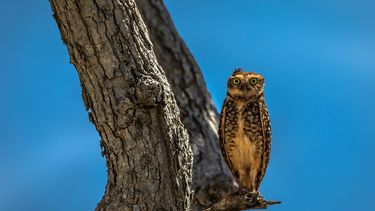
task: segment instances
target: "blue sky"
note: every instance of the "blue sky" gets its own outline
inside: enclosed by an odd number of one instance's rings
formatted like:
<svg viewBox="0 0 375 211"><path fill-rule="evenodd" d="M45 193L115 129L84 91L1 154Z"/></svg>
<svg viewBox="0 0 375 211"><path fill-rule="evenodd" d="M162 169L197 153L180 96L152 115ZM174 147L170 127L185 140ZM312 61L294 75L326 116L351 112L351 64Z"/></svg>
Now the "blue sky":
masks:
<svg viewBox="0 0 375 211"><path fill-rule="evenodd" d="M273 147L269 169L260 189L266 198L282 200L284 204L275 206L269 210L343 211L356 210L375 210L372 200L375 195L375 154L372 150L375 146L375 9L375 1L365 0L288 1L240 0L235 1L213 0L190 0L178 1L166 0L166 4L180 33L193 53L203 72L208 86L216 105L219 109L225 96L226 79L236 66L262 73L266 79L266 97L271 116L273 131ZM67 51L61 40L47 0L16 0L3 2L0 19L0 210L93 210L103 194L106 180L105 160L100 156L99 137L89 121L81 99L81 93L77 74L69 61Z"/></svg>

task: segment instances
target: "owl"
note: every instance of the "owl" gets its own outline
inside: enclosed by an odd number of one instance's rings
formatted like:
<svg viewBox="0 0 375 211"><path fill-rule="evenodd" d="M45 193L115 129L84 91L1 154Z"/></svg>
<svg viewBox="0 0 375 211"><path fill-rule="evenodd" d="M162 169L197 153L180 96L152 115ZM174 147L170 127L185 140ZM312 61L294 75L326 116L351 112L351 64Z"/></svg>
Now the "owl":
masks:
<svg viewBox="0 0 375 211"><path fill-rule="evenodd" d="M220 118L219 133L219 137L222 153L225 160L236 180L239 185L239 189L254 193L259 194L258 190L261 182L265 174L267 166L269 162L271 142L271 127L269 115L265 102L264 95L264 79L262 75L252 72L245 72L240 69L236 69L227 81L227 94L223 104Z"/></svg>

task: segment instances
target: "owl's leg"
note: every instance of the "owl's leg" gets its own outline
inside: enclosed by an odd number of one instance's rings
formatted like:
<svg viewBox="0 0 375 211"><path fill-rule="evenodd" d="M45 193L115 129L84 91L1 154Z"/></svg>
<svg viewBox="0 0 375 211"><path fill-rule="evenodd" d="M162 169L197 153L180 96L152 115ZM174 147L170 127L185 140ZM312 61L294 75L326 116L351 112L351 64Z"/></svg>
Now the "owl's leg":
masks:
<svg viewBox="0 0 375 211"><path fill-rule="evenodd" d="M250 168L243 168L247 170L243 171L238 171L236 177L237 175L239 187L238 194L243 196L249 200L263 201L264 199L256 188L254 180L251 176L251 172Z"/></svg>
<svg viewBox="0 0 375 211"><path fill-rule="evenodd" d="M256 174L251 174L255 172L251 172L250 168L248 169L247 170L247 176L249 183L249 185L246 194L245 192L245 197L249 199L260 201L263 200L263 196L262 198L256 186L255 176L254 178L254 175Z"/></svg>
<svg viewBox="0 0 375 211"><path fill-rule="evenodd" d="M253 191L254 189L254 185L252 181L251 180L250 168L243 168L238 171L238 176L239 192L243 194L246 194Z"/></svg>

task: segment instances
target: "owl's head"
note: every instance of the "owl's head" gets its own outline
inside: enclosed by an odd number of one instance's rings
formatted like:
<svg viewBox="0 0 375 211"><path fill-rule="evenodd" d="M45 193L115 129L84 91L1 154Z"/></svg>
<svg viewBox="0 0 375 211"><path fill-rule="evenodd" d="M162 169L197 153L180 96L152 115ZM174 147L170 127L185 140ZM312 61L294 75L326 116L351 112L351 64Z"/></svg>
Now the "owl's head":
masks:
<svg viewBox="0 0 375 211"><path fill-rule="evenodd" d="M244 101L255 99L263 94L264 88L264 77L261 75L257 73L253 72L246 72L241 70L243 69L236 69L233 73L229 78L227 84L227 94L233 98L237 100Z"/></svg>

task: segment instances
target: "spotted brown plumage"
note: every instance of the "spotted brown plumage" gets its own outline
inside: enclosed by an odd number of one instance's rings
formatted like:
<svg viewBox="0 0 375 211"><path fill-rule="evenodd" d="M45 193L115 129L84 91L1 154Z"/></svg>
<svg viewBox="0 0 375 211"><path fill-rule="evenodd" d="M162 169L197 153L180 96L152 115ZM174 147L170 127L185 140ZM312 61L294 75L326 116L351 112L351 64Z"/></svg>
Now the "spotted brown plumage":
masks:
<svg viewBox="0 0 375 211"><path fill-rule="evenodd" d="M253 192L258 192L260 184L264 176L269 162L271 143L271 126L269 116L264 97L264 78L260 74L252 72L245 72L241 70L236 70L228 80L227 89L227 95L224 101L220 119L219 132L220 143L223 156L225 160L236 179L241 189Z"/></svg>

